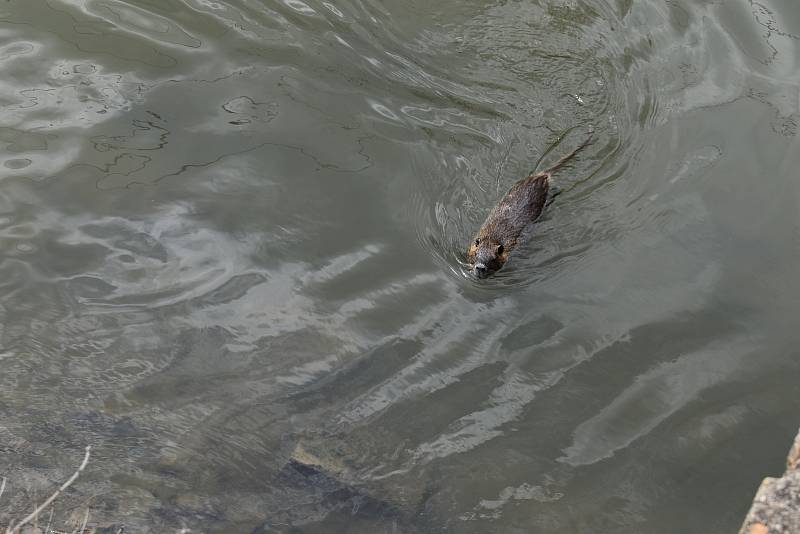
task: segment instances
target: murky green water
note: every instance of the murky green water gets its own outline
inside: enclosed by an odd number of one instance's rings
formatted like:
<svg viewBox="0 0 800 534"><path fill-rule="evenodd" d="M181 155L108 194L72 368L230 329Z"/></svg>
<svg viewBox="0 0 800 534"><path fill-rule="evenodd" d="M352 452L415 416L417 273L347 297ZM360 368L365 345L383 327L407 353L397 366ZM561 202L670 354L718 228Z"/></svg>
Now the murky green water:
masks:
<svg viewBox="0 0 800 534"><path fill-rule="evenodd" d="M800 175L800 5L794 0L526 0L522 1L266 0L11 0L0 5L0 367L0 472L10 483L0 502L0 524L26 511L76 467L87 443L95 449L88 469L55 509L58 524L88 507L92 525L124 524L127 532L284 532L323 533L734 532L762 476L778 473L800 412ZM467 242L497 198L567 132L542 164L575 146L592 126L597 139L557 181L563 190L523 249L498 276L480 284L465 275L460 261ZM319 471L289 461L300 449L326 463Z"/></svg>

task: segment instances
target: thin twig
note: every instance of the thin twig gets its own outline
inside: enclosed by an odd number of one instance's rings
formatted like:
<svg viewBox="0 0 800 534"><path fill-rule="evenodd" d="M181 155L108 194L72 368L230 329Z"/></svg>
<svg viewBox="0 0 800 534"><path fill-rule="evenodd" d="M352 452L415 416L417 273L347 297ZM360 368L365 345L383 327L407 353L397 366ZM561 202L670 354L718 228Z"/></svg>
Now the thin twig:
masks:
<svg viewBox="0 0 800 534"><path fill-rule="evenodd" d="M45 531L45 534L51 534L51 527L52 519L54 514L54 510L55 509L51 508L47 527Z"/></svg>
<svg viewBox="0 0 800 534"><path fill-rule="evenodd" d="M0 496L1 498L5 489L7 481L5 477L2 478L2 483L0 483Z"/></svg>
<svg viewBox="0 0 800 534"><path fill-rule="evenodd" d="M85 512L84 518L79 532L78 533L77 527L73 533L74 534L84 534L85 528L88 521L89 515L89 509L87 508Z"/></svg>
<svg viewBox="0 0 800 534"><path fill-rule="evenodd" d="M85 448L85 456L81 464L72 476L47 499L43 504L39 506L28 516L14 526L9 528L7 531L8 534L13 534L17 532L26 524L37 517L39 513L52 503L55 499L75 481L87 465L90 455L91 446L90 445Z"/></svg>
<svg viewBox="0 0 800 534"><path fill-rule="evenodd" d="M34 532L38 532L38 515L35 515L33 519L33 528ZM35 488L34 487L33 492L34 496L33 503L32 502L35 511L37 508L36 503L38 500L38 496Z"/></svg>

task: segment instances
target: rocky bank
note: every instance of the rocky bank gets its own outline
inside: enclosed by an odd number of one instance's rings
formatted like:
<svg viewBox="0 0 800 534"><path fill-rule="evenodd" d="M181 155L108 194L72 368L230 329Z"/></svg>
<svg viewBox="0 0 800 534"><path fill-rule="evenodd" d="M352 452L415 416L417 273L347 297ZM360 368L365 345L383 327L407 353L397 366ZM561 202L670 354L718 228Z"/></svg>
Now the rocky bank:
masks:
<svg viewBox="0 0 800 534"><path fill-rule="evenodd" d="M798 433L787 459L787 469L783 476L779 478L766 477L759 487L739 534L791 534L800 533L800 433Z"/></svg>

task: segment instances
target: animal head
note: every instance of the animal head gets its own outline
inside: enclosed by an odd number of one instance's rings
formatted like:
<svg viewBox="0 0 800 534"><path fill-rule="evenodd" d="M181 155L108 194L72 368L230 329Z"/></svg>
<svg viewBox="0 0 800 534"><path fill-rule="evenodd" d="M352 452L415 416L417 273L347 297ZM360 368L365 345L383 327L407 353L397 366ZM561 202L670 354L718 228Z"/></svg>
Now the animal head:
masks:
<svg viewBox="0 0 800 534"><path fill-rule="evenodd" d="M503 243L501 240L485 235L480 234L473 239L467 252L467 260L471 267L473 272L477 277L482 279L489 276L501 268L506 262L513 246L509 243Z"/></svg>

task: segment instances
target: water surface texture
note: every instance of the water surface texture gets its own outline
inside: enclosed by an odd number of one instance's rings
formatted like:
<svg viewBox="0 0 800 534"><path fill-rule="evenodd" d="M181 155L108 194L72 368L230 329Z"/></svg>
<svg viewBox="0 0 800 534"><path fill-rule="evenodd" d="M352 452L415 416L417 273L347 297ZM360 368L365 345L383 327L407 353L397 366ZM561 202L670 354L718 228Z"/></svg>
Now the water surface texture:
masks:
<svg viewBox="0 0 800 534"><path fill-rule="evenodd" d="M800 141L800 5L794 0L219 0L9 0L0 5L0 472L10 482L0 502L0 524L25 513L78 465L87 444L94 446L89 468L57 505L55 522L89 508L91 525L125 525L125 532L275 532L324 533L734 532L762 476L779 472L800 412ZM463 270L463 249L495 201L518 179L576 147L593 128L596 141L555 179L561 191L526 244L496 277L478 283ZM309 469L297 458L315 458L321 467Z"/></svg>

